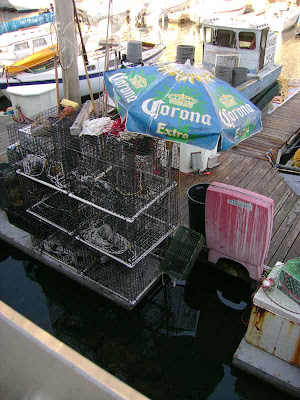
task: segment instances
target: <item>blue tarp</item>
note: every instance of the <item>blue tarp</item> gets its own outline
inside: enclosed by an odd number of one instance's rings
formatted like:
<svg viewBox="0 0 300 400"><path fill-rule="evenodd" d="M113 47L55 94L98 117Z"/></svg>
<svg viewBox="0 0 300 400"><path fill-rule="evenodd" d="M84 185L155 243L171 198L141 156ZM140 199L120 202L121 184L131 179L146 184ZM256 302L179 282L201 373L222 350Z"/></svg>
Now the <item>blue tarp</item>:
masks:
<svg viewBox="0 0 300 400"><path fill-rule="evenodd" d="M6 22L0 23L0 34L16 31L23 28L27 28L33 26L38 26L47 23L54 22L55 20L55 13L45 13L36 16L20 19L10 21Z"/></svg>

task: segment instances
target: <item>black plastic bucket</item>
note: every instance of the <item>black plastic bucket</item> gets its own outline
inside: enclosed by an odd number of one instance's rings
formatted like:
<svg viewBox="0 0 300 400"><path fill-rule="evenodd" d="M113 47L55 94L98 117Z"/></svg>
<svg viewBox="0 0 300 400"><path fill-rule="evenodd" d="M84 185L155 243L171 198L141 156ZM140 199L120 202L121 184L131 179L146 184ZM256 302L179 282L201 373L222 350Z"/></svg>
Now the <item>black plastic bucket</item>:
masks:
<svg viewBox="0 0 300 400"><path fill-rule="evenodd" d="M232 78L232 84L235 88L236 87L243 83L247 80L248 69L244 67L236 67L233 69Z"/></svg>
<svg viewBox="0 0 300 400"><path fill-rule="evenodd" d="M216 66L215 71L215 76L220 79L221 79L230 84L232 80L232 68L227 67L223 66Z"/></svg>
<svg viewBox="0 0 300 400"><path fill-rule="evenodd" d="M189 228L195 231L201 233L205 238L205 207L206 191L210 184L208 183L200 183L189 188L187 192L188 199L189 217Z"/></svg>
<svg viewBox="0 0 300 400"><path fill-rule="evenodd" d="M8 201L5 188L5 176L6 174L11 168L9 163L0 163L0 209L5 210L8 206Z"/></svg>

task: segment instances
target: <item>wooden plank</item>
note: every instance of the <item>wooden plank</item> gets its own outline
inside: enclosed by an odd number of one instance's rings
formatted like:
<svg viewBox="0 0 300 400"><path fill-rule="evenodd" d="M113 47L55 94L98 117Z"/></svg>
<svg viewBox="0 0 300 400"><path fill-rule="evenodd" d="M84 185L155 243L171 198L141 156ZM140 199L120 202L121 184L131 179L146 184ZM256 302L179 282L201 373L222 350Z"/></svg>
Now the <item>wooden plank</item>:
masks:
<svg viewBox="0 0 300 400"><path fill-rule="evenodd" d="M290 228L279 246L273 256L268 264L269 265L273 266L278 261L284 261L284 260L289 252L289 250L292 246L296 239L299 234L300 218L300 213L298 213L294 219L292 224L290 224Z"/></svg>
<svg viewBox="0 0 300 400"><path fill-rule="evenodd" d="M293 207L295 207L294 211L295 211L297 215L297 205L296 203L298 199L298 197L294 192L290 193L290 194L286 200L278 210L278 212L274 215L273 226L272 236L274 236L284 222L285 219L291 211ZM300 209L299 207L299 211L300 213Z"/></svg>
<svg viewBox="0 0 300 400"><path fill-rule="evenodd" d="M243 157L244 156L239 156L241 155L231 153L231 154L233 157L232 161L226 166L225 167L215 178L209 177L209 182L217 181L218 182L227 183L227 177L233 169L239 169L237 168Z"/></svg>
<svg viewBox="0 0 300 400"><path fill-rule="evenodd" d="M229 182L230 185L234 186L238 186L241 181L245 176L259 161L258 159L249 157L244 157L239 166L240 168L237 172L237 173Z"/></svg>
<svg viewBox="0 0 300 400"><path fill-rule="evenodd" d="M274 261L274 259L279 257L280 253L277 251L281 247L282 251L284 251L282 245L286 236L290 229L297 220L297 217L299 220L300 212L300 199L298 199L295 205L291 209L287 216L284 220L280 227L277 231L272 237L267 259L267 265L273 266L276 263L272 264L270 263ZM286 252L282 258L281 256L281 262L284 258ZM299 233L299 224L297 227ZM274 262L280 261L279 259ZM287 253L289 249L288 247Z"/></svg>
<svg viewBox="0 0 300 400"><path fill-rule="evenodd" d="M290 248L283 261L285 262L289 260L300 256L300 233L298 233L298 235L295 240L293 244Z"/></svg>
<svg viewBox="0 0 300 400"><path fill-rule="evenodd" d="M246 188L249 184L264 166L265 161L259 160L259 161L248 173L241 181L238 186L242 188Z"/></svg>
<svg viewBox="0 0 300 400"><path fill-rule="evenodd" d="M263 194L264 190L265 190L267 185L273 182L273 180L276 174L278 174L277 170L275 168L271 167L263 178L258 184L255 188L254 190L256 193ZM270 189L270 194L273 189L273 187L271 191ZM267 195L268 197L268 194Z"/></svg>
<svg viewBox="0 0 300 400"><path fill-rule="evenodd" d="M283 179L281 179L278 183L274 189L268 196L274 200L275 209L275 213L276 213L285 201L286 199L289 195L291 191L290 187L287 185Z"/></svg>
<svg viewBox="0 0 300 400"><path fill-rule="evenodd" d="M93 108L92 101L88 100L89 101L86 101L82 107L82 108L71 127L70 126L70 131L71 135L76 135L78 136L81 132L83 123L88 119L91 113Z"/></svg>
<svg viewBox="0 0 300 400"><path fill-rule="evenodd" d="M273 173L275 170L275 173L272 178L268 182L266 179L265 184L265 186L258 192L261 194L265 196L269 196L277 186L283 179L281 175L279 174L275 168L272 168Z"/></svg>
<svg viewBox="0 0 300 400"><path fill-rule="evenodd" d="M260 168L256 174L253 178L248 184L245 188L246 189L252 191L254 191L257 185L263 180L265 176L272 167L271 166L269 163L264 161L260 160L257 166L260 166Z"/></svg>
<svg viewBox="0 0 300 400"><path fill-rule="evenodd" d="M222 182L227 184L231 184L231 182L237 175L241 175L241 171L244 165L244 164L249 162L249 157L239 156L237 156L242 158L236 158L236 160L228 166L228 168L223 170L223 173L218 175L216 179L216 181ZM248 170L244 170L244 174L246 174Z"/></svg>
<svg viewBox="0 0 300 400"><path fill-rule="evenodd" d="M274 216L273 223L273 227L272 236L274 236L289 213L291 210L293 206L294 208L296 201L297 203L298 196L292 191L289 195L284 203L279 207L277 212Z"/></svg>

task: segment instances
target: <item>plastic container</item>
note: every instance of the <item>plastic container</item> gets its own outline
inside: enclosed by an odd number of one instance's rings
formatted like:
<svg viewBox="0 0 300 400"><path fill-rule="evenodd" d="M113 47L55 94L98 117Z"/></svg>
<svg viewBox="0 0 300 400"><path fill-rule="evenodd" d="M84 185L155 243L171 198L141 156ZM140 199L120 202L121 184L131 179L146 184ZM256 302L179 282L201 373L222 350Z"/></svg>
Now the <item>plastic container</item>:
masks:
<svg viewBox="0 0 300 400"><path fill-rule="evenodd" d="M202 234L205 238L205 207L206 191L210 184L208 183L200 183L189 188L187 192L188 199L189 217L189 225L190 229Z"/></svg>
<svg viewBox="0 0 300 400"><path fill-rule="evenodd" d="M36 114L47 110L57 105L56 88L55 82L50 84L41 84L21 86L12 86L7 88L7 93L9 94L13 109L14 109L14 114L18 116L18 112L17 107L20 106L23 113L26 117L30 117Z"/></svg>
<svg viewBox="0 0 300 400"><path fill-rule="evenodd" d="M222 66L216 66L215 71L215 76L220 79L221 79L230 84L231 84L232 79L232 75L233 69L228 67Z"/></svg>
<svg viewBox="0 0 300 400"><path fill-rule="evenodd" d="M176 59L176 63L183 64L189 59L191 63L191 65L193 65L195 60L194 61L195 53L195 46L187 45L178 45L177 48Z"/></svg>
<svg viewBox="0 0 300 400"><path fill-rule="evenodd" d="M160 269L171 277L176 279L183 280L187 279L203 247L204 243L204 236L182 225L180 225L169 245L164 258L160 265Z"/></svg>
<svg viewBox="0 0 300 400"><path fill-rule="evenodd" d="M232 78L232 84L235 88L236 87L243 83L247 80L248 69L244 67L235 67L234 69L233 67Z"/></svg>

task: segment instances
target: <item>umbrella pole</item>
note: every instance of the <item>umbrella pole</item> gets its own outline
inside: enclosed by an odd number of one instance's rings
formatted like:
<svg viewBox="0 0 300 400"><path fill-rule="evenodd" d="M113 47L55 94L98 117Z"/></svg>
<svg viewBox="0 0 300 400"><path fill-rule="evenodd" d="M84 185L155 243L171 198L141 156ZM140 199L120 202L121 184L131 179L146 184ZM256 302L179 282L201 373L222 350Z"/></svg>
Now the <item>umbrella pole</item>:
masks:
<svg viewBox="0 0 300 400"><path fill-rule="evenodd" d="M55 74L56 92L57 105L58 113L60 112L60 104L59 87L58 71L57 58L57 52L55 47L54 58L54 62Z"/></svg>
<svg viewBox="0 0 300 400"><path fill-rule="evenodd" d="M107 23L106 40L105 59L105 71L108 70L109 64L109 50L108 41L109 29L110 19L110 15L112 0L109 0L108 7L108 19ZM106 92L105 94L105 86L104 89L104 110L106 116L108 112L108 96Z"/></svg>

